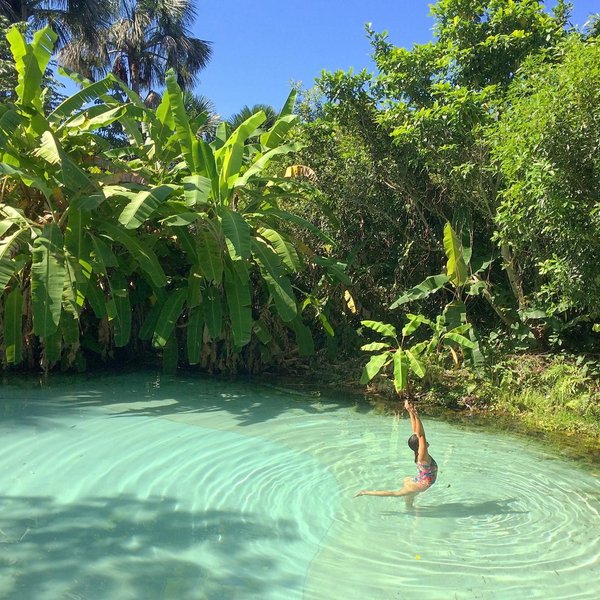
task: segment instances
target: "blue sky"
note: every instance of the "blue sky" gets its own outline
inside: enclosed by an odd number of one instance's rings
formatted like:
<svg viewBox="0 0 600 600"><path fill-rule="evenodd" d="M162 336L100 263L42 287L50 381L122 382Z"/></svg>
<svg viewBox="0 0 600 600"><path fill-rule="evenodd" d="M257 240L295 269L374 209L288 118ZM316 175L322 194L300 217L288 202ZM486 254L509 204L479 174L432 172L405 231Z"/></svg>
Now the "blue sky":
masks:
<svg viewBox="0 0 600 600"><path fill-rule="evenodd" d="M198 17L193 30L195 36L213 42L213 57L208 67L200 73L197 91L213 100L220 116L227 117L246 106L261 103L270 104L279 109L288 95L292 81L301 81L304 87L311 87L322 70L372 69L371 49L365 34L364 24L370 21L375 31L388 31L390 41L396 45L410 48L416 43L424 43L432 39L433 18L428 17L430 0L306 0L292 2L288 0L220 0L216 2L196 0ZM599 0L573 0L574 8L572 23L582 26L591 13L600 11ZM549 0L546 4L550 8L556 3Z"/></svg>

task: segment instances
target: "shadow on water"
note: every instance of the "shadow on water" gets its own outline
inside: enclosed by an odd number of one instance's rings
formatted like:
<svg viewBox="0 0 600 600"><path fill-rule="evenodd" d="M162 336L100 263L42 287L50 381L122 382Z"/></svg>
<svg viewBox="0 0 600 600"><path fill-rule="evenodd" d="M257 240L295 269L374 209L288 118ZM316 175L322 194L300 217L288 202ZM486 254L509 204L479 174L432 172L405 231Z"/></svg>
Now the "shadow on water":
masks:
<svg viewBox="0 0 600 600"><path fill-rule="evenodd" d="M387 516L401 516L412 515L420 517L433 518L459 518L515 514L527 514L528 511L515 510L509 505L517 500L516 498L506 500L478 502L476 503L465 503L457 502L426 506L415 506L411 509L404 511L389 511L382 513Z"/></svg>
<svg viewBox="0 0 600 600"><path fill-rule="evenodd" d="M300 538L294 521L277 519L272 521L254 514L219 510L197 511L179 510L173 498L152 498L141 500L128 494L112 498L95 498L66 505L47 497L0 496L0 598L35 600L42 598L131 598L189 600L245 597L251 593L261 596L272 586L289 586L294 584L289 573L285 576L277 569L277 556L256 553L252 546L263 541L276 539L287 546Z"/></svg>
<svg viewBox="0 0 600 600"><path fill-rule="evenodd" d="M371 406L360 396L349 396L345 394L328 394L327 400L322 400L318 392L300 391L260 381L236 380L231 381L217 378L168 377L155 373L143 372L130 374L98 377L83 376L55 377L47 381L34 380L1 386L0 392L0 422L11 422L45 428L56 427L56 423L49 420L66 415L65 411L78 412L83 416L86 408L103 406L109 408L113 416L138 416L157 417L183 413L209 413L223 411L230 413L241 427L271 420L292 409L300 410L308 414L330 413L352 405L357 412L371 412Z"/></svg>

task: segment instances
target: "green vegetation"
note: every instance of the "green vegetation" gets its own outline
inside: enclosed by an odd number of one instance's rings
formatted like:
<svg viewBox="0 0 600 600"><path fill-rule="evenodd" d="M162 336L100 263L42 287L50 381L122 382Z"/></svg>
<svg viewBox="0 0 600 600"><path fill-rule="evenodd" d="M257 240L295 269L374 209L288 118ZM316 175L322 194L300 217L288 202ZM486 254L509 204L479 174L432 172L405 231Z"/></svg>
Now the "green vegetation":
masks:
<svg viewBox="0 0 600 600"><path fill-rule="evenodd" d="M373 352L361 379L444 404L515 415L536 427L599 434L598 370L593 363L600 350L600 155L600 43L597 18L585 32L569 28L569 4L560 0L549 14L537 0L440 0L432 6L436 40L407 49L393 46L384 34L369 29L376 73L324 73L316 89L292 93L281 112L262 105L243 108L229 123L216 121L210 102L183 91L210 57L210 46L189 36L191 3L123 2L101 22L80 23L82 14L55 14L59 36L46 27L27 39L24 24L11 28L0 48L0 230L0 348L3 368L82 368L103 361L161 357L165 369L191 364L212 372L300 371L316 355L320 364L342 364L355 382L365 362L360 349ZM82 90L66 100L58 97L47 70L55 49L57 59L80 73L69 72ZM39 24L42 15L11 2L10 20ZM173 35L188 42L186 52L160 46ZM156 56L146 55L149 48L163 48ZM111 72L97 81L85 78Z"/></svg>
<svg viewBox="0 0 600 600"><path fill-rule="evenodd" d="M296 339L300 353L312 351L312 336L302 319L299 294L289 276L309 266L343 276L336 263L294 242L292 227L306 227L318 238L328 239L313 225L279 206L282 198L301 197L306 188L290 179L265 174L271 161L294 152L297 146L283 140L296 119L292 113L294 93L269 129L260 129L266 117L261 110L233 130L221 123L211 144L194 134L209 116L202 114L190 124L174 72L167 74L167 91L156 111L146 107L134 92L112 75L94 83L80 79L83 89L48 114L43 113L41 81L50 57L55 36L49 28L38 31L30 45L16 28L8 34L19 76L16 102L2 105L0 135L3 151L0 169L3 179L1 212L0 285L3 292L3 362L7 365L20 364L85 368L86 357L112 357L120 347L137 354L147 343L161 352L166 367L175 367L180 360L212 369L235 371L238 365L253 371ZM128 137L129 146L114 149L97 131L117 121ZM125 103L109 93L116 88L128 97Z"/></svg>

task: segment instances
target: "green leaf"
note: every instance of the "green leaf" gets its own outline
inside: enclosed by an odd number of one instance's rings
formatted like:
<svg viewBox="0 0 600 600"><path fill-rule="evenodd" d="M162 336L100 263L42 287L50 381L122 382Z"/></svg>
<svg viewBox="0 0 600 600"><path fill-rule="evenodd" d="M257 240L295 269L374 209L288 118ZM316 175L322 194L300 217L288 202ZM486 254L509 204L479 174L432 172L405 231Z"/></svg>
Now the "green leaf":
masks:
<svg viewBox="0 0 600 600"><path fill-rule="evenodd" d="M183 185L185 202L189 206L193 206L204 205L208 203L211 190L211 180L206 177L199 175L192 175L183 178Z"/></svg>
<svg viewBox="0 0 600 600"><path fill-rule="evenodd" d="M263 319L258 319L253 326L253 332L262 344L269 344L272 339L272 335L267 325Z"/></svg>
<svg viewBox="0 0 600 600"><path fill-rule="evenodd" d="M5 175L15 180L19 180L26 186L35 188L41 191L47 199L52 198L52 190L46 181L38 177L33 176L8 164L0 162L0 174ZM6 161L6 153L4 157Z"/></svg>
<svg viewBox="0 0 600 600"><path fill-rule="evenodd" d="M39 147L33 151L33 155L42 158L51 164L61 168L55 170L58 177L66 188L71 191L79 193L98 188L95 183L75 162L70 159L56 139L50 131L45 131L41 137L41 143Z"/></svg>
<svg viewBox="0 0 600 600"><path fill-rule="evenodd" d="M345 271L346 265L338 261L329 258L317 256L313 256L311 261L325 268L330 276L336 281L348 286L352 284L351 280Z"/></svg>
<svg viewBox="0 0 600 600"><path fill-rule="evenodd" d="M421 324L427 324L433 327L433 323L428 319L422 315L415 315L409 314L407 315L409 322L403 327L402 332L403 337L409 336L416 331Z"/></svg>
<svg viewBox="0 0 600 600"><path fill-rule="evenodd" d="M396 329L391 325L376 321L368 320L362 320L361 324L373 330L378 333L382 334L384 337L388 337L392 338L396 341L397 335Z"/></svg>
<svg viewBox="0 0 600 600"><path fill-rule="evenodd" d="M222 332L223 324L223 301L219 291L215 286L211 286L204 290L203 298L204 316L209 334L214 339L219 338Z"/></svg>
<svg viewBox="0 0 600 600"><path fill-rule="evenodd" d="M250 117L239 126L231 135L220 149L215 152L215 158L217 165L221 165L219 180L219 186L221 197L226 198L232 176L238 174L243 164L244 144L247 138L266 120L266 116L263 111L259 111Z"/></svg>
<svg viewBox="0 0 600 600"><path fill-rule="evenodd" d="M20 288L15 288L9 294L6 300L3 317L4 331L3 330L6 361L9 364L19 364L22 359L22 330L23 296Z"/></svg>
<svg viewBox="0 0 600 600"><path fill-rule="evenodd" d="M295 107L298 93L296 89L292 89L285 102L278 116L281 118L285 117L289 115L292 115Z"/></svg>
<svg viewBox="0 0 600 600"><path fill-rule="evenodd" d="M182 92L177 82L175 72L170 69L167 73L165 80L170 104L170 108L176 128L176 138L179 143L187 167L191 173L197 172L193 154L193 149L195 137L189 123L184 104Z"/></svg>
<svg viewBox="0 0 600 600"><path fill-rule="evenodd" d="M468 276L467 266L464 259L463 247L452 227L450 223L447 222L444 227L444 235L443 242L444 248L447 258L447 275L449 280L457 287L461 287L467 282Z"/></svg>
<svg viewBox="0 0 600 600"><path fill-rule="evenodd" d="M196 265L192 265L189 272L187 281L188 285L188 292L187 305L190 309L201 304L202 300L202 286L204 279L199 269Z"/></svg>
<svg viewBox="0 0 600 600"><path fill-rule="evenodd" d="M197 245L196 234L193 235L186 227L178 227L174 233L181 247L192 264L197 264L199 260L197 249Z"/></svg>
<svg viewBox="0 0 600 600"><path fill-rule="evenodd" d="M288 326L290 326L294 333L296 342L298 346L299 355L305 357L314 355L315 350L313 337L310 328L304 323L300 314L298 313L295 318L288 322Z"/></svg>
<svg viewBox="0 0 600 600"><path fill-rule="evenodd" d="M257 211L257 214L266 217L272 216L285 222L289 222L299 226L309 231L326 243L331 245L335 245L334 240L325 233L322 230L315 226L307 220L299 216L284 210L270 208L261 211Z"/></svg>
<svg viewBox="0 0 600 600"><path fill-rule="evenodd" d="M208 281L212 281L216 283L220 283L222 279L223 269L223 255L221 247L218 241L210 230L204 229L198 233L198 240L197 251L200 271Z"/></svg>
<svg viewBox="0 0 600 600"><path fill-rule="evenodd" d="M113 327L114 337L114 342L116 347L124 347L129 343L131 332L131 322L132 314L126 280L120 272L115 271L109 279L110 289L111 294L106 303L108 317Z"/></svg>
<svg viewBox="0 0 600 600"><path fill-rule="evenodd" d="M203 345L204 319L203 305L200 305L193 308L191 311L186 330L186 345L188 361L191 366L199 363Z"/></svg>
<svg viewBox="0 0 600 600"><path fill-rule="evenodd" d="M100 238L89 234L92 242L93 249L90 255L91 262L94 272L106 275L108 271L108 267L118 267L118 260L110 247Z"/></svg>
<svg viewBox="0 0 600 600"><path fill-rule="evenodd" d="M163 303L158 320L155 327L152 344L156 348L164 347L175 329L176 324L182 312L188 293L187 287L183 287L170 292Z"/></svg>
<svg viewBox="0 0 600 600"><path fill-rule="evenodd" d="M424 352L429 345L431 341L424 341L417 344L416 344L410 348L410 351L413 356L418 357Z"/></svg>
<svg viewBox="0 0 600 600"><path fill-rule="evenodd" d="M13 258L3 257L0 261L0 296L1 296L15 273L20 273L29 261L23 256Z"/></svg>
<svg viewBox="0 0 600 600"><path fill-rule="evenodd" d="M33 242L31 276L32 280L31 289L31 294L33 318L33 333L41 337L48 337L57 331L60 319L63 288L66 275L64 264L63 236L58 226L53 223L45 225L42 234Z"/></svg>
<svg viewBox="0 0 600 600"><path fill-rule="evenodd" d="M280 258L284 265L292 272L298 272L301 268L302 265L297 252L293 245L289 242L278 232L272 229L264 228L259 228L258 232L260 236L267 240L271 247Z"/></svg>
<svg viewBox="0 0 600 600"><path fill-rule="evenodd" d="M233 260L240 259L249 259L251 255L251 230L249 225L241 214L225 207L221 207L217 209L217 213L220 219L225 237L230 256Z"/></svg>
<svg viewBox="0 0 600 600"><path fill-rule="evenodd" d="M372 356L368 362L363 369L359 382L362 384L366 384L371 380L378 374L389 358L391 353L386 352L381 354Z"/></svg>
<svg viewBox="0 0 600 600"><path fill-rule="evenodd" d="M90 280L86 289L86 299L91 307L95 315L99 320L107 316L106 301L103 291L100 289L97 276L92 273Z"/></svg>
<svg viewBox="0 0 600 600"><path fill-rule="evenodd" d="M394 386L396 391L400 392L406 388L408 384L408 367L409 363L406 354L402 349L398 349L394 354L393 360L394 366Z"/></svg>
<svg viewBox="0 0 600 600"><path fill-rule="evenodd" d="M389 349L389 344L387 344L380 342L375 342L367 344L361 346L361 350L366 351L378 351L386 349Z"/></svg>
<svg viewBox="0 0 600 600"><path fill-rule="evenodd" d="M423 282L403 293L390 307L390 309L394 309L406 303L416 300L423 299L442 288L450 279L444 274L439 274L441 275L429 276Z"/></svg>
<svg viewBox="0 0 600 600"><path fill-rule="evenodd" d="M57 37L49 26L35 32L31 44L27 44L24 36L17 27L13 25L5 36L9 42L18 74L18 84L16 91L20 103L24 105L33 104L37 109L42 109L42 92L41 88L43 77L51 57Z"/></svg>
<svg viewBox="0 0 600 600"><path fill-rule="evenodd" d="M101 229L107 233L113 240L124 246L138 263L141 269L146 272L156 287L163 287L167 281L166 276L156 256L152 250L121 228L107 221L100 223Z"/></svg>
<svg viewBox="0 0 600 600"><path fill-rule="evenodd" d="M236 178L229 182L234 187L242 187L248 184L248 182L252 177L261 173L275 156L297 152L302 147L298 144L288 144L279 146L268 151L259 157L253 163L242 175L237 178L235 173L233 177Z"/></svg>
<svg viewBox="0 0 600 600"><path fill-rule="evenodd" d="M462 347L467 348L474 349L476 346L476 344L467 338L459 334L453 333L447 333L441 338L445 341L450 340L456 343Z"/></svg>
<svg viewBox="0 0 600 600"><path fill-rule="evenodd" d="M119 216L118 221L127 229L135 229L144 223L168 197L172 195L177 188L172 185L161 185L148 190L140 191L133 199L123 210Z"/></svg>
<svg viewBox="0 0 600 600"><path fill-rule="evenodd" d="M410 365L411 370L420 378L424 377L426 373L426 368L424 362L419 359L417 354L416 356L411 350L406 350L405 353Z"/></svg>
<svg viewBox="0 0 600 600"><path fill-rule="evenodd" d="M71 95L59 105L48 116L48 120L52 123L59 122L68 118L76 111L87 107L104 94L111 92L114 88L114 79L109 76L99 81L90 84L79 91Z"/></svg>
<svg viewBox="0 0 600 600"><path fill-rule="evenodd" d="M225 275L224 284L232 331L234 346L239 349L246 345L251 340L252 322L251 297L249 275L244 263L237 263L225 269Z"/></svg>
<svg viewBox="0 0 600 600"><path fill-rule="evenodd" d="M166 374L173 375L176 373L179 361L179 352L176 334L174 330L169 338L163 349L162 364L162 371Z"/></svg>
<svg viewBox="0 0 600 600"><path fill-rule="evenodd" d="M262 276L273 298L278 314L284 322L291 322L296 316L298 311L295 296L290 281L285 275L280 259L264 242L256 239L252 239L252 250L254 258L258 265Z"/></svg>
<svg viewBox="0 0 600 600"><path fill-rule="evenodd" d="M466 315L466 306L461 300L454 300L446 305L443 312L446 325L452 329L461 325L465 324L467 316Z"/></svg>
<svg viewBox="0 0 600 600"><path fill-rule="evenodd" d="M289 131L297 121L298 117L292 114L288 114L283 116L280 116L269 130L261 135L260 141L262 146L273 149L279 147L285 139L285 137Z"/></svg>
<svg viewBox="0 0 600 600"><path fill-rule="evenodd" d="M146 315L138 334L139 339L144 340L152 340L156 327L165 299L167 295L164 289L159 289L157 291L155 300Z"/></svg>

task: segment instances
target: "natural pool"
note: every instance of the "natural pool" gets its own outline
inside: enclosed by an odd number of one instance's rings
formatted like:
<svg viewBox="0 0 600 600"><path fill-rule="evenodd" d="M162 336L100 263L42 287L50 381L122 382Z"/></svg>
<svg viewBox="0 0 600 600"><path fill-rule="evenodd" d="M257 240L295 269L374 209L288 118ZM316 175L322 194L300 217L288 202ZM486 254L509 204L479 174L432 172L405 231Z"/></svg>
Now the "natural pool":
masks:
<svg viewBox="0 0 600 600"><path fill-rule="evenodd" d="M360 488L394 488L415 469L405 440L410 435L408 420L377 415L365 404L334 396L302 394L272 386L187 378L172 379L140 373L70 380L50 380L50 384L4 384L0 389L0 598L15 600L80 600L377 599L595 599L600 597L600 466L571 462L527 439L424 419L432 453L440 467L437 485L416 500L413 512L406 511L402 498L351 497Z"/></svg>

